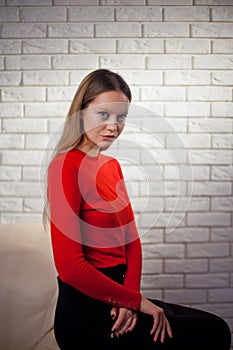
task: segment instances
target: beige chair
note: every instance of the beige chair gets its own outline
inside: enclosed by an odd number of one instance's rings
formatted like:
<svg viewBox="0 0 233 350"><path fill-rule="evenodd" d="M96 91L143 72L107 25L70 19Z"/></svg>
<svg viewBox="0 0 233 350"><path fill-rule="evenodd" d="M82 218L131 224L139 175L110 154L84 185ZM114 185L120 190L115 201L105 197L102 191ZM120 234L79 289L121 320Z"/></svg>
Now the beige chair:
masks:
<svg viewBox="0 0 233 350"><path fill-rule="evenodd" d="M57 275L53 260L50 239L50 235L44 231L42 224L36 223L16 223L12 224L0 224L0 350L55 350L59 349L54 338L53 325L54 315L57 296Z"/></svg>

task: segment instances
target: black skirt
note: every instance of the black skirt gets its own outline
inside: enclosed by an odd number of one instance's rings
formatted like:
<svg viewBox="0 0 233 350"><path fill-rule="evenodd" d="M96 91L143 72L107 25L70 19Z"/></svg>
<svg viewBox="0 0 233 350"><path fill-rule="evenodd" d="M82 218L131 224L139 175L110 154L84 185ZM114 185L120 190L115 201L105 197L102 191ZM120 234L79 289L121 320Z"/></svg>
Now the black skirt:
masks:
<svg viewBox="0 0 233 350"><path fill-rule="evenodd" d="M172 340L167 336L163 345L158 341L155 343L150 333L153 323L153 317L139 312L137 323L133 331L118 337L111 338L111 330L115 321L111 318L111 313L112 306L96 299L91 298L72 287L64 282L58 276L58 286L59 290L55 315L54 328L56 340L61 350L90 349L112 350L115 349L128 350L134 346L138 348L148 350L152 349L157 350L193 350L191 349L206 350L216 348L219 350L229 350L230 346L231 336L229 327L223 319L217 316L207 312L179 305L164 302L160 300L148 299L163 309L170 323L173 333L173 338ZM119 265L111 268L99 269L101 272L117 282L123 284L125 269L125 265Z"/></svg>

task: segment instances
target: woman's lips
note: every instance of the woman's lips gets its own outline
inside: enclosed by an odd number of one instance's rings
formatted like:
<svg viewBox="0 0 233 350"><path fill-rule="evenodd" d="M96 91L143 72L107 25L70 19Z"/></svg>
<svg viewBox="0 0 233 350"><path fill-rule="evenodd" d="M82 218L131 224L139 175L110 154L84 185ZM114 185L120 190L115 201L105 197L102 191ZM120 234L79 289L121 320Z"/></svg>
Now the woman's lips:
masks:
<svg viewBox="0 0 233 350"><path fill-rule="evenodd" d="M113 135L103 135L102 137L104 141L113 141L115 138L115 136Z"/></svg>

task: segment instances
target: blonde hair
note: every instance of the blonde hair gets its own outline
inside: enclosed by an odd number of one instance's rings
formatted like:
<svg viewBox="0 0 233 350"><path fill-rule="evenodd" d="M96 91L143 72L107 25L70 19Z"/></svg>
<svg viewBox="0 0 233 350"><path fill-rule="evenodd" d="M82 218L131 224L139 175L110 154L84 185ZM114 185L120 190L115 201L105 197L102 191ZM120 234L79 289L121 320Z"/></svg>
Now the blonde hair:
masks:
<svg viewBox="0 0 233 350"><path fill-rule="evenodd" d="M124 93L130 102L131 102L132 97L130 89L128 85L120 75L107 69L98 69L88 74L81 82L76 92L65 120L63 130L60 138L54 149L47 169L56 156L60 153L70 151L78 147L78 146L82 141L83 137L82 122L80 116L80 111L88 107L89 104L101 93L109 91L120 91ZM48 215L49 208L49 203L46 195L43 213L43 225L46 231L48 230L49 214ZM45 185L47 189L47 172L46 170L45 179Z"/></svg>

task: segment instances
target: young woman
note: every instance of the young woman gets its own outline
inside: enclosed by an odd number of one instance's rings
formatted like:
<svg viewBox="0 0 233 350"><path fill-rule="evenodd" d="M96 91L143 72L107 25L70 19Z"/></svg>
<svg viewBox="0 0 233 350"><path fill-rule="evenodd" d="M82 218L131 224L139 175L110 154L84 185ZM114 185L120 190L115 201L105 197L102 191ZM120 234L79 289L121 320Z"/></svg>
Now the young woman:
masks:
<svg viewBox="0 0 233 350"><path fill-rule="evenodd" d="M58 286L59 290L54 323L55 336L59 347L63 350L78 349L82 346L88 349L124 349L136 346L142 349L195 349L204 350L216 348L220 350L228 350L230 346L230 330L225 321L218 316L202 311L178 305L165 303L159 300L149 300L142 295L140 288L142 257L140 240L134 220L134 216L119 163L115 158L104 155L101 151L107 150L123 131L131 98L131 93L128 85L120 75L105 69L99 69L90 73L81 81L73 100L65 122L64 129L48 168L47 179L47 193L48 201L44 210L44 222L49 219L55 265L58 272Z"/></svg>

